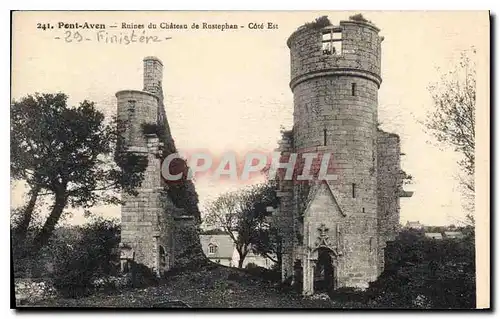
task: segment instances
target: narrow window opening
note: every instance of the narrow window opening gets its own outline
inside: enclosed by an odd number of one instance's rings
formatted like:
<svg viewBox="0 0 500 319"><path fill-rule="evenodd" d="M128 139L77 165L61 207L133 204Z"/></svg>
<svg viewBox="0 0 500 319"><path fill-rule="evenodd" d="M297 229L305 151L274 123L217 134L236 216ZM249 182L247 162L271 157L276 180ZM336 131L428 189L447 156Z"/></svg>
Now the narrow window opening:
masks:
<svg viewBox="0 0 500 319"><path fill-rule="evenodd" d="M341 30L337 29L331 29L329 30L325 30L322 36L322 53L325 55L334 55L338 56L342 54L342 34Z"/></svg>
<svg viewBox="0 0 500 319"><path fill-rule="evenodd" d="M159 253L160 255L160 268L162 268L166 267L166 253L164 247L160 245Z"/></svg>
<svg viewBox="0 0 500 319"><path fill-rule="evenodd" d="M327 144L327 129L324 129L323 132L324 133L323 136L323 145L326 146Z"/></svg>
<svg viewBox="0 0 500 319"><path fill-rule="evenodd" d="M352 83L352 96L356 96L356 83Z"/></svg>
<svg viewBox="0 0 500 319"><path fill-rule="evenodd" d="M363 206L362 211L364 214L365 212L365 208Z"/></svg>
<svg viewBox="0 0 500 319"><path fill-rule="evenodd" d="M356 185L354 182L352 185L352 197L355 198L356 198Z"/></svg>
<svg viewBox="0 0 500 319"><path fill-rule="evenodd" d="M131 145L132 140L134 137L134 129L135 113L136 101L134 100L129 100L128 103L128 116L126 126L127 126L128 134L128 141Z"/></svg>

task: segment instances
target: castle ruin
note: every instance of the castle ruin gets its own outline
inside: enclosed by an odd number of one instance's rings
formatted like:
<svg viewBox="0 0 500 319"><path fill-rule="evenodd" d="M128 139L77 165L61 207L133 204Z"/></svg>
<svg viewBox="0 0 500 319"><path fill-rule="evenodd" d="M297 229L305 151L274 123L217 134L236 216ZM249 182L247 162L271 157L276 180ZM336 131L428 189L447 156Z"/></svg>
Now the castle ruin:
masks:
<svg viewBox="0 0 500 319"><path fill-rule="evenodd" d="M394 240L398 231L400 208L399 199L411 195L403 191L400 164L400 141L397 135L379 130L377 121L378 91L381 84L381 38L378 28L366 20L352 18L337 25L305 25L293 33L287 41L291 58L291 78L290 85L294 99L293 130L283 132L279 150L283 157L295 152L299 156L306 153L331 153L337 179L328 181L315 181L279 180L277 192L280 199L278 214L283 245L282 278L302 283L303 294L309 295L325 286L330 290L344 287L367 288L369 283L375 280L384 269L384 251L387 242Z"/></svg>
<svg viewBox="0 0 500 319"><path fill-rule="evenodd" d="M293 33L287 41L291 57L291 78L290 85L294 98L293 129L283 132L279 150L284 158L290 154L331 153L337 179L324 181L277 180L277 193L280 200L277 216L283 245L282 279L301 282L304 295L311 294L325 286L329 289L348 287L365 288L383 272L386 245L395 239L399 227L400 197L408 197L412 194L403 190L400 162L400 141L398 135L379 130L377 121L378 91L381 84L381 37L378 28L366 20L350 19L336 26L305 25ZM144 62L144 90L127 90L116 92L118 119L128 122L124 137L127 151L147 157L148 163L143 181L136 196L123 193L121 247L121 256L124 267L131 261L144 265L160 275L175 265L180 259L185 258L187 263L193 262L193 254L186 253L200 243L194 229L200 219L194 185L189 180L180 185L168 185L161 179L161 163L163 158L176 151L164 107L162 87L163 63L155 57L145 57ZM144 131L144 124L159 126L158 132ZM192 231L187 235L180 228L190 226ZM313 169L319 166L319 162L313 163Z"/></svg>
<svg viewBox="0 0 500 319"><path fill-rule="evenodd" d="M198 201L195 189L191 181L184 181L170 186L161 176L161 161L170 154L177 151L170 131L164 105L162 87L163 63L157 57L147 57L143 59L144 66L143 81L144 85L143 90L123 90L116 93L117 101L117 122L127 124L122 136L126 151L143 156L148 160L141 185L137 190L137 196L122 192L121 223L121 253L122 271L126 271L131 262L145 266L160 276L179 262L179 259L187 255L185 249L192 250L191 257L196 255L192 252L197 249L201 251L198 238L185 238L179 234L190 233L179 229L190 228L193 233L200 218L197 205Z"/></svg>

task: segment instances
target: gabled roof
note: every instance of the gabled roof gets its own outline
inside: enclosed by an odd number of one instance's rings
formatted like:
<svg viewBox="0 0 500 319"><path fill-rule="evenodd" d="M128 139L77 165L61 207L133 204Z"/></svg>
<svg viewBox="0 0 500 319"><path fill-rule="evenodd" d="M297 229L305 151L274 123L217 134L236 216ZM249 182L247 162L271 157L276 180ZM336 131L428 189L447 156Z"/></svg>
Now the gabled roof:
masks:
<svg viewBox="0 0 500 319"><path fill-rule="evenodd" d="M445 231L444 234L446 237L464 237L464 234L462 232L456 231Z"/></svg>
<svg viewBox="0 0 500 319"><path fill-rule="evenodd" d="M337 207L339 212L345 217L347 215L345 211L342 207L343 207L339 200L341 198L340 197L337 191L332 186L328 181L324 180L322 180L312 185L309 192L308 197L306 201L306 207L304 211L304 216L309 211L311 203L316 197L318 190L323 186L321 185L326 184L326 187L333 200Z"/></svg>
<svg viewBox="0 0 500 319"><path fill-rule="evenodd" d="M423 225L418 221L407 221L406 226L407 227L423 227Z"/></svg>
<svg viewBox="0 0 500 319"><path fill-rule="evenodd" d="M441 233L425 233L425 237L437 239L442 239L442 237L443 237Z"/></svg>
<svg viewBox="0 0 500 319"><path fill-rule="evenodd" d="M225 234L226 235L200 235L200 240L204 254L208 257L212 258L217 258L232 259L234 252L235 247L233 241L229 235ZM214 254L209 254L209 245L213 245L217 246L217 252Z"/></svg>

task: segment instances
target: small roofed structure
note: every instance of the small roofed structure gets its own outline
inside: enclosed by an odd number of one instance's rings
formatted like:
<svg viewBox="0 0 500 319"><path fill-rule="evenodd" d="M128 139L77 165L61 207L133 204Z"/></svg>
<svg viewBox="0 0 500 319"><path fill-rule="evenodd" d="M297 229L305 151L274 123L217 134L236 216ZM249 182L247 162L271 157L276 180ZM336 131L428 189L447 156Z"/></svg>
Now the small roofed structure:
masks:
<svg viewBox="0 0 500 319"><path fill-rule="evenodd" d="M204 254L212 261L230 267L235 266L233 262L235 251L235 246L233 241L229 235L225 234L221 234L219 235L200 235L200 240Z"/></svg>
<svg viewBox="0 0 500 319"><path fill-rule="evenodd" d="M423 229L424 227L425 226L418 221L407 221L405 228L412 229Z"/></svg>
<svg viewBox="0 0 500 319"><path fill-rule="evenodd" d="M425 237L428 238L439 240L443 239L443 237L441 233L425 233Z"/></svg>
<svg viewBox="0 0 500 319"><path fill-rule="evenodd" d="M460 239L464 237L464 234L462 232L454 231L445 231L444 233L444 237L448 239Z"/></svg>

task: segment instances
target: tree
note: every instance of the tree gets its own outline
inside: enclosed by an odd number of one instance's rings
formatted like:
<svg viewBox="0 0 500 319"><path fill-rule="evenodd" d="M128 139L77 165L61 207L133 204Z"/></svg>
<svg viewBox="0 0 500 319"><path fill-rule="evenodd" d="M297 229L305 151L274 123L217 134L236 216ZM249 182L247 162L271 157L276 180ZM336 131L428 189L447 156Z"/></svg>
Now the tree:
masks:
<svg viewBox="0 0 500 319"><path fill-rule="evenodd" d="M39 196L51 194L53 202L49 216L35 237L31 246L31 252L36 253L47 243L64 210L68 206L87 209L97 204L119 204L118 191L122 190L131 194L136 194L135 188L140 185L147 162L146 157L123 151L122 134L126 124L114 121L106 122L104 114L96 109L93 102L84 101L75 107L67 107L67 96L61 92L57 94L39 94L29 95L17 101L13 101L11 107L11 175L13 179L25 181L30 188L29 194L30 200L23 210L19 233L25 235L32 217L34 208Z"/></svg>
<svg viewBox="0 0 500 319"><path fill-rule="evenodd" d="M228 233L234 243L239 256L238 268L242 268L244 260L253 247L259 245L260 237L265 233L264 229L268 228L266 217L268 213L266 208L271 205L273 199L270 195L271 186L265 185L258 185L236 192L226 193L220 196L208 206L208 213L205 219L206 223L211 226L217 227Z"/></svg>
<svg viewBox="0 0 500 319"><path fill-rule="evenodd" d="M271 183L259 186L259 196L256 198L260 206L265 209L260 210L263 212L266 223L265 227L260 228L255 242L252 247L254 252L259 254L262 256L271 260L281 268L283 251L281 231L280 230L276 214L273 209L278 206L279 200L276 194L275 186ZM270 212L266 209L271 206L273 208Z"/></svg>
<svg viewBox="0 0 500 319"><path fill-rule="evenodd" d="M278 268L281 269L283 252L282 239L280 231L275 222L271 222L269 227L262 229L259 234L257 243L253 247L254 251L264 257L269 259L277 264Z"/></svg>
<svg viewBox="0 0 500 319"><path fill-rule="evenodd" d="M452 147L462 157L458 164L463 171L463 176L460 177L460 182L465 188L464 195L470 199L470 207L467 209L472 212L473 210L475 162L475 119L476 97L476 69L474 59L476 51L472 47L471 54L463 51L458 65L451 71L443 75L440 82L430 85L429 90L434 104L434 108L431 112L427 114L427 118L424 123L431 133L439 142ZM471 216L467 217L472 221Z"/></svg>

